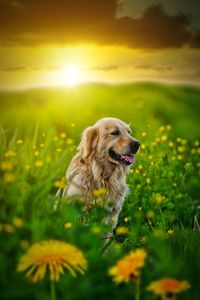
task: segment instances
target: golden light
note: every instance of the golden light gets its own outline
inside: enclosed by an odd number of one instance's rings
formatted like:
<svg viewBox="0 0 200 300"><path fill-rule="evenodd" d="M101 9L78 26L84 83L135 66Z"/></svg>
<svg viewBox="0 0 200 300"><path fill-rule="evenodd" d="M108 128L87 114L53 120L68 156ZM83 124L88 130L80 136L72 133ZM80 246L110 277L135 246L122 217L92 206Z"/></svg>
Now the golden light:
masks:
<svg viewBox="0 0 200 300"><path fill-rule="evenodd" d="M77 65L73 64L67 64L63 66L63 67L59 72L59 76L60 84L70 86L74 86L80 83L81 81L81 71L79 67Z"/></svg>

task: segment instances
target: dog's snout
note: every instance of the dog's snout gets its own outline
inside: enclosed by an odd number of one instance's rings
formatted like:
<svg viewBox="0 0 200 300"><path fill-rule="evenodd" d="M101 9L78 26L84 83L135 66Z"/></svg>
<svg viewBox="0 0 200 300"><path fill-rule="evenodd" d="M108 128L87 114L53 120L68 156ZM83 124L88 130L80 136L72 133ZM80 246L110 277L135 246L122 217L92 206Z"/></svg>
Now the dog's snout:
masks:
<svg viewBox="0 0 200 300"><path fill-rule="evenodd" d="M134 141L131 141L130 146L131 152L134 154L138 151L140 146L140 142L136 140L132 140Z"/></svg>

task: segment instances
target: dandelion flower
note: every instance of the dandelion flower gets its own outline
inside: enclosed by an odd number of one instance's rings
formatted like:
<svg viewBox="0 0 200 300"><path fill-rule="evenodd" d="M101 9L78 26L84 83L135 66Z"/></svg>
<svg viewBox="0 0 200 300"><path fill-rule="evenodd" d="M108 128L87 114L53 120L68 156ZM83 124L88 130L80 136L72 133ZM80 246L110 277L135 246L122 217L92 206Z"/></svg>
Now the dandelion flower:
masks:
<svg viewBox="0 0 200 300"><path fill-rule="evenodd" d="M13 219L13 223L15 227L20 228L24 226L24 223L22 219L18 217L14 217Z"/></svg>
<svg viewBox="0 0 200 300"><path fill-rule="evenodd" d="M16 144L20 145L23 144L23 140L21 139L20 139L16 141Z"/></svg>
<svg viewBox="0 0 200 300"><path fill-rule="evenodd" d="M116 266L111 267L109 270L109 275L113 276L113 279L117 284L123 282L127 282L131 279L136 280L138 280L140 275L140 270L144 265L147 254L145 250L143 249L138 249L134 251L133 251L128 255L123 258L117 262Z"/></svg>
<svg viewBox="0 0 200 300"><path fill-rule="evenodd" d="M32 280L32 282L36 282L44 278L47 269L49 270L50 276L50 281L58 281L60 277L60 274L64 273L64 266L70 272L72 276L76 276L77 271L83 274L87 267L87 263L85 258L82 252L74 246L63 241L55 240L51 240L47 241L43 241L38 243L33 244L28 250L26 254L22 256L19 262L17 270L18 272L22 272L27 270L26 276Z"/></svg>
<svg viewBox="0 0 200 300"><path fill-rule="evenodd" d="M106 193L106 189L105 188L101 188L93 191L93 195L96 197L100 197L105 195Z"/></svg>
<svg viewBox="0 0 200 300"><path fill-rule="evenodd" d="M157 204L161 204L163 202L164 198L161 194L157 194L155 198Z"/></svg>
<svg viewBox="0 0 200 300"><path fill-rule="evenodd" d="M67 146L68 145L72 145L74 142L75 141L71 138L67 138L66 141Z"/></svg>
<svg viewBox="0 0 200 300"><path fill-rule="evenodd" d="M145 132L144 132L142 133L142 137L144 137L148 134Z"/></svg>
<svg viewBox="0 0 200 300"><path fill-rule="evenodd" d="M150 184L151 183L151 179L149 178L147 178L146 181L147 184Z"/></svg>
<svg viewBox="0 0 200 300"><path fill-rule="evenodd" d="M58 180L54 182L54 186L58 188L63 189L66 187L67 182L65 177L64 177L62 178L60 179L62 180Z"/></svg>
<svg viewBox="0 0 200 300"><path fill-rule="evenodd" d="M162 135L161 138L162 141L166 141L168 139L167 135Z"/></svg>
<svg viewBox="0 0 200 300"><path fill-rule="evenodd" d="M173 299L173 295L189 288L191 287L187 281L181 281L171 278L165 278L160 280L151 282L147 289L151 291L156 294L164 296L163 297L163 299Z"/></svg>
<svg viewBox="0 0 200 300"><path fill-rule="evenodd" d="M128 232L128 228L124 226L120 226L116 228L116 234L119 235L126 235Z"/></svg>
<svg viewBox="0 0 200 300"><path fill-rule="evenodd" d="M173 235L174 231L171 229L170 228L167 232L168 235L171 236Z"/></svg>
<svg viewBox="0 0 200 300"><path fill-rule="evenodd" d="M16 153L14 152L15 151L9 150L5 152L4 156L7 157L12 157L16 156Z"/></svg>
<svg viewBox="0 0 200 300"><path fill-rule="evenodd" d="M8 172L7 171L4 175L3 179L5 183L11 183L15 181L16 179L16 175L12 173Z"/></svg>
<svg viewBox="0 0 200 300"><path fill-rule="evenodd" d="M3 161L1 162L0 163L0 169L3 171L11 171L13 168L14 167L12 163L7 161Z"/></svg>
<svg viewBox="0 0 200 300"><path fill-rule="evenodd" d="M34 155L36 156L39 156L40 152L39 154L39 151L35 150L37 151L34 151Z"/></svg>
<svg viewBox="0 0 200 300"><path fill-rule="evenodd" d="M14 226L10 224L4 224L4 228L3 226L5 232L9 233L13 233L15 230Z"/></svg>
<svg viewBox="0 0 200 300"><path fill-rule="evenodd" d="M44 161L38 160L35 161L35 166L38 167L42 167L44 163L42 162Z"/></svg>
<svg viewBox="0 0 200 300"><path fill-rule="evenodd" d="M60 136L62 139L66 138L66 133L62 132L60 135Z"/></svg>
<svg viewBox="0 0 200 300"><path fill-rule="evenodd" d="M64 228L67 229L71 229L72 227L72 223L71 222L67 222L64 224Z"/></svg>

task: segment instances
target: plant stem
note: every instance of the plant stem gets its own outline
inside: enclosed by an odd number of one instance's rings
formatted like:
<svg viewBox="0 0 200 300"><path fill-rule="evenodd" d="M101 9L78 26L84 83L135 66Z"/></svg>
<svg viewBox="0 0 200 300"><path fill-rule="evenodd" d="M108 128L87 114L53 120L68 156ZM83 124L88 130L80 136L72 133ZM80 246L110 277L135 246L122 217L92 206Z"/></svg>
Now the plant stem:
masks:
<svg viewBox="0 0 200 300"><path fill-rule="evenodd" d="M140 298L140 281L139 281L137 282L136 283L136 289L135 300L139 300Z"/></svg>
<svg viewBox="0 0 200 300"><path fill-rule="evenodd" d="M56 297L55 284L53 280L51 280L50 283L50 295L51 293L50 297L51 295L50 299L52 300L56 300Z"/></svg>

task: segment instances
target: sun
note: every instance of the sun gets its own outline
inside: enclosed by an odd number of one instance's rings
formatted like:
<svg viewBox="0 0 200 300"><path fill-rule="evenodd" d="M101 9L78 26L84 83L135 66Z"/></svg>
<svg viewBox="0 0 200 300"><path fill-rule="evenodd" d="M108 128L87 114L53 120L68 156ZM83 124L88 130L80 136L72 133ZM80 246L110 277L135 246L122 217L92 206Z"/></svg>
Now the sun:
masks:
<svg viewBox="0 0 200 300"><path fill-rule="evenodd" d="M75 86L81 82L81 72L79 66L75 64L67 64L63 66L59 72L59 79L61 84L73 87L74 86Z"/></svg>

